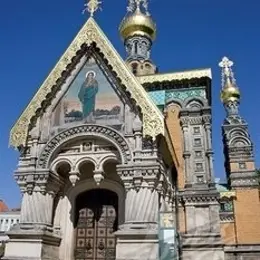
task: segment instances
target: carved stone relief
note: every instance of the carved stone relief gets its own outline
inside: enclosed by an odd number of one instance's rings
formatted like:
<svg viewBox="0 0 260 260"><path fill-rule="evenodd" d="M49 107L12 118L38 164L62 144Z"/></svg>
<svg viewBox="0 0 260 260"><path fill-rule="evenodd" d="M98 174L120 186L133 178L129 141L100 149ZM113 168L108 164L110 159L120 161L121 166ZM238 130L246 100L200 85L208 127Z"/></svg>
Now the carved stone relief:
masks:
<svg viewBox="0 0 260 260"><path fill-rule="evenodd" d="M50 162L51 157L56 150L60 147L60 145L74 138L85 136L94 136L107 139L109 141L117 147L119 151L123 163L127 164L131 159L132 153L131 155L131 150L125 139L118 132L111 128L95 125L83 125L77 126L64 131L57 135L52 139L50 140L43 150L40 156L38 164L39 168L43 168L47 167Z"/></svg>

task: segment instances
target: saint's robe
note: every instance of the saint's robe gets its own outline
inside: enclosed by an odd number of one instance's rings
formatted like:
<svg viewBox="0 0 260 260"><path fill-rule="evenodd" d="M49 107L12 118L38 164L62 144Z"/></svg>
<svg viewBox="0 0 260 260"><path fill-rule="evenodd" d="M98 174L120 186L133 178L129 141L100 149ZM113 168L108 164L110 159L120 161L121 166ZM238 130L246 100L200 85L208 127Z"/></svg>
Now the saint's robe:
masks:
<svg viewBox="0 0 260 260"><path fill-rule="evenodd" d="M91 114L95 109L95 103L96 95L98 91L98 84L96 80L95 79L89 80L86 79L84 83L82 85L78 94L78 97L82 104L82 108L83 118L85 118Z"/></svg>

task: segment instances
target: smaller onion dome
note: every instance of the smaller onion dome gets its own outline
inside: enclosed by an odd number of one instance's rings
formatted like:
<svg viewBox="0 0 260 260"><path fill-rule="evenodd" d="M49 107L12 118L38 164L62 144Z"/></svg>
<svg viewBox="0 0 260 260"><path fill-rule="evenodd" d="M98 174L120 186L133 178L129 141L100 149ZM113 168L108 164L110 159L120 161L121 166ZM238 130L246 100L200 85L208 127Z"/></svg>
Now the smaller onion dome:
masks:
<svg viewBox="0 0 260 260"><path fill-rule="evenodd" d="M142 13L140 9L141 8L137 8L134 13L132 13L126 16L121 23L119 27L119 30L122 37L125 41L128 38L136 35L145 36L152 40L155 40L156 36L156 25L150 15Z"/></svg>
<svg viewBox="0 0 260 260"><path fill-rule="evenodd" d="M235 81L233 70L232 72L233 61L229 60L227 57L223 57L222 61L219 64L219 65L222 69L222 86L221 97L221 101L225 104L231 101L231 102L238 101L239 103L240 97L240 92L236 84L236 79Z"/></svg>
<svg viewBox="0 0 260 260"><path fill-rule="evenodd" d="M240 90L233 84L229 78L228 77L224 87L221 92L221 101L224 103L228 103L230 101L239 101L240 99Z"/></svg>

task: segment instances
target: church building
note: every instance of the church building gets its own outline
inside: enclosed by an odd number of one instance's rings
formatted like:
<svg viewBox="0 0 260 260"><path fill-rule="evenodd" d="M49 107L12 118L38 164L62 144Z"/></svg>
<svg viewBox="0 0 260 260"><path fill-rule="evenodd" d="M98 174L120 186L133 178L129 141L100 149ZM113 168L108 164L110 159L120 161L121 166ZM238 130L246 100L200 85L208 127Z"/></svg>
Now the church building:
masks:
<svg viewBox="0 0 260 260"><path fill-rule="evenodd" d="M10 132L10 144L19 150L20 155L17 169L14 175L22 194L20 220L8 233L9 239L5 249L5 260L171 260L175 259L192 260L260 260L260 216L259 181L255 168L253 147L246 120L241 117L239 111L240 92L232 70L233 63L225 56L220 63L222 78L221 98L227 113L222 127L226 170L228 182L225 186L215 181L213 165L211 95L212 69L195 70L167 73L160 73L151 58L152 45L156 37L156 24L148 10L148 0L128 0L127 14L118 27L128 56L124 61L94 19L94 15L101 3L97 0L90 0L85 4L90 16L21 115Z"/></svg>

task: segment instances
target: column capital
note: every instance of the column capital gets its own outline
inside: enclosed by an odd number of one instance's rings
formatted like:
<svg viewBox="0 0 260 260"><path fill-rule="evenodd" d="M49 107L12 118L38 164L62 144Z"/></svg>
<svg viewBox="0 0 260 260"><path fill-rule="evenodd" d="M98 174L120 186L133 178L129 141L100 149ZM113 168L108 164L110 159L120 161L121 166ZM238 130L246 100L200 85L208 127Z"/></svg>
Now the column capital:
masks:
<svg viewBox="0 0 260 260"><path fill-rule="evenodd" d="M187 127L188 127L188 126L190 122L190 117L188 116L181 116L180 118L180 122L183 129Z"/></svg>
<svg viewBox="0 0 260 260"><path fill-rule="evenodd" d="M55 194L59 191L62 185L64 185L64 179L60 176L54 173L48 169L37 169L33 171L28 170L26 171L16 171L14 175L15 179L20 187L22 193L27 193L31 194L34 192L40 192L44 194L46 193Z"/></svg>
<svg viewBox="0 0 260 260"><path fill-rule="evenodd" d="M166 179L164 174L159 164L148 165L142 164L144 165L134 165L130 166L118 165L117 168L117 172L123 182L125 186L125 188L129 190L134 189L138 191L142 188L146 188L152 190L157 189L160 182L163 177L163 183L168 184L168 180Z"/></svg>
<svg viewBox="0 0 260 260"><path fill-rule="evenodd" d="M203 115L202 118L204 124L211 124L211 119L212 119L211 115Z"/></svg>

